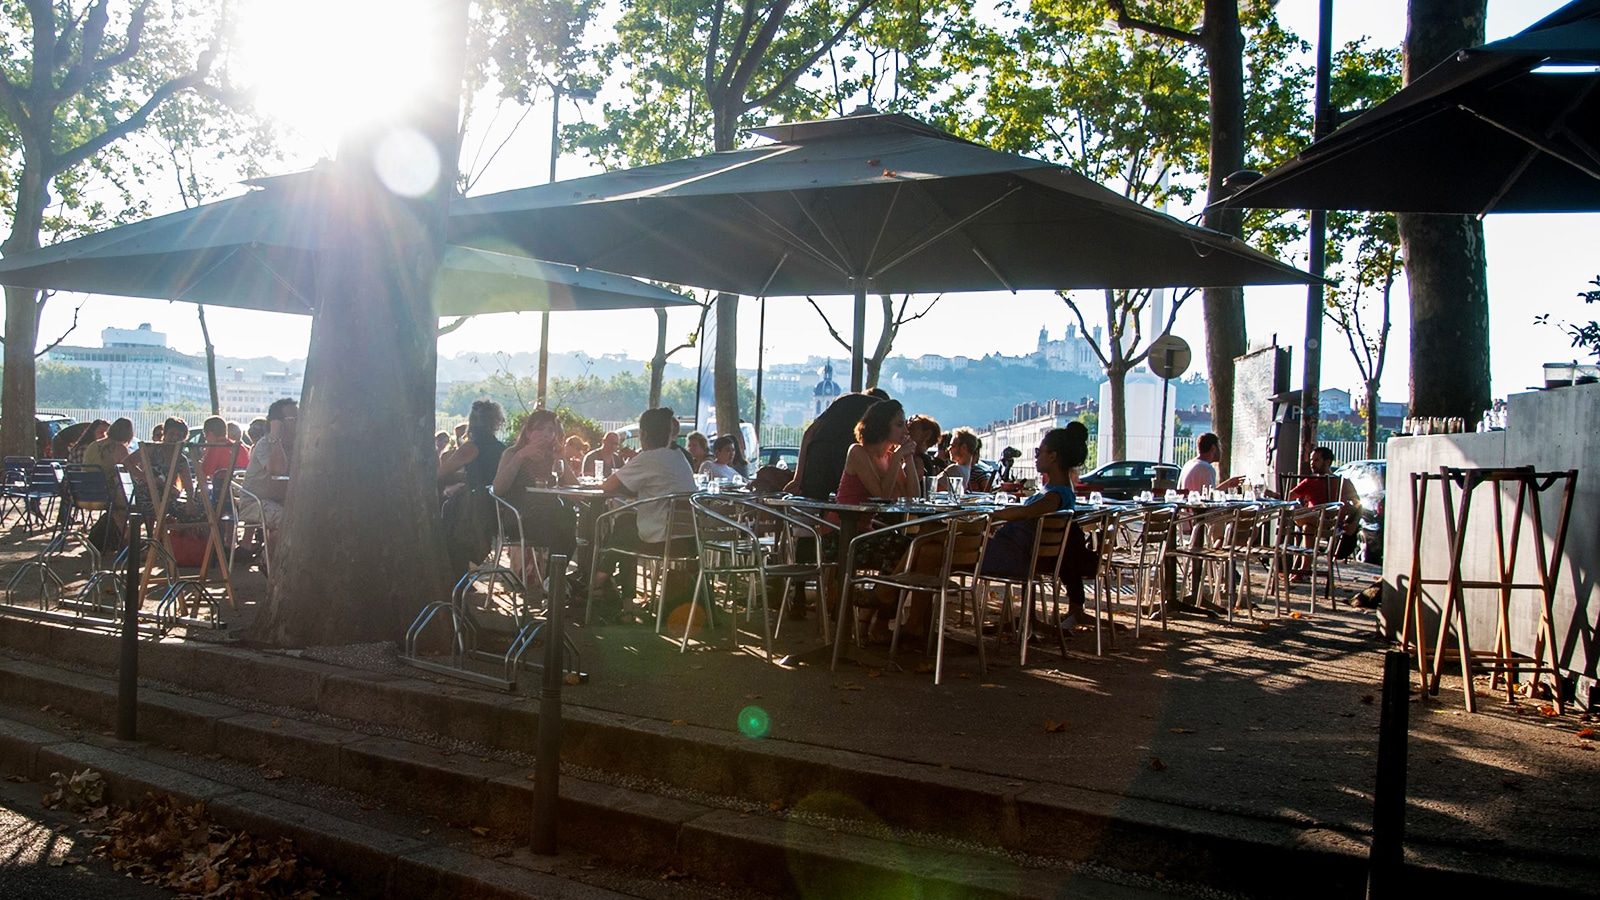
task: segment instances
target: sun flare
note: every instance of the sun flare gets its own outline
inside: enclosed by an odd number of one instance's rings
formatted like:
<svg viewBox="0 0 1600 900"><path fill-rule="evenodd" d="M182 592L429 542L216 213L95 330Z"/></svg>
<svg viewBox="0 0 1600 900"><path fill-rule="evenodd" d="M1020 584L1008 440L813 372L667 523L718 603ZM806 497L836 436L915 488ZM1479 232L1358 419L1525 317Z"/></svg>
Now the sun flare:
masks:
<svg viewBox="0 0 1600 900"><path fill-rule="evenodd" d="M450 4L427 0L251 0L240 17L233 63L238 84L252 93L258 109L331 151L343 136L360 127L399 117L421 97L435 66L441 64L436 44L437 14Z"/></svg>

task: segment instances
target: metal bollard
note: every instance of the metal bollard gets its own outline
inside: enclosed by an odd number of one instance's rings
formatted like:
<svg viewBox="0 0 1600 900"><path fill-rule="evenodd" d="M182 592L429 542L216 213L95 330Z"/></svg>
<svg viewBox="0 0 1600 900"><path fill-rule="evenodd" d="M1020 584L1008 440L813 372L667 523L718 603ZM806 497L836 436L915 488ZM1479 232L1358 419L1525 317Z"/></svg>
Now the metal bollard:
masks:
<svg viewBox="0 0 1600 900"><path fill-rule="evenodd" d="M124 606L120 642L120 649L116 737L128 741L137 740L138 626L139 622L142 528L142 517L137 514L129 514L127 530L128 560L125 576Z"/></svg>
<svg viewBox="0 0 1600 900"><path fill-rule="evenodd" d="M1410 676L1410 658L1405 651L1389 650L1385 655L1380 715L1372 842L1369 857L1368 899L1373 900L1401 896L1403 875L1403 857Z"/></svg>
<svg viewBox="0 0 1600 900"><path fill-rule="evenodd" d="M564 618L567 595L566 575L568 560L565 556L551 556L546 621L543 629L544 655L539 707L531 849L538 854L553 855L557 852L557 823L559 800L559 773L562 725L561 696L563 682Z"/></svg>

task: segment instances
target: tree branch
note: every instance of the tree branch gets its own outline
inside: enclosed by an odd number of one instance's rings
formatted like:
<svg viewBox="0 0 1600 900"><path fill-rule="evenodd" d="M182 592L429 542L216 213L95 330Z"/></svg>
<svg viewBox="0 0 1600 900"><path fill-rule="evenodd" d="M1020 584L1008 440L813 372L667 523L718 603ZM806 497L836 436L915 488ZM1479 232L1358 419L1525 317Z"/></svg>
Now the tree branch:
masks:
<svg viewBox="0 0 1600 900"><path fill-rule="evenodd" d="M747 48L742 40L735 46L740 47L738 65L725 71L721 86L724 91L736 94L739 103L744 103L744 91L751 81L767 50L779 31L791 0L776 0L769 8L760 28ZM741 28L741 38L749 33L748 28ZM753 4L747 3L747 9Z"/></svg>
<svg viewBox="0 0 1600 900"><path fill-rule="evenodd" d="M62 343L78 326L79 314L82 308L82 302L80 302L74 311L72 321L70 325L57 339L35 353L34 358L40 357Z"/></svg>
<svg viewBox="0 0 1600 900"><path fill-rule="evenodd" d="M718 0L713 3L713 15L710 34L706 46L703 62L703 78L706 91L708 96L714 104L716 95L715 90L719 82L714 73L716 55L720 42L720 35L723 11L723 4Z"/></svg>
<svg viewBox="0 0 1600 900"><path fill-rule="evenodd" d="M873 0L858 0L856 7L836 31L821 45L803 61L794 67L780 79L776 86L761 97L751 101L745 106L746 110L769 105L792 87L799 77L820 59L821 55L831 49L858 20L868 7L872 4Z"/></svg>
<svg viewBox="0 0 1600 900"><path fill-rule="evenodd" d="M1125 0L1108 0L1108 4L1117 14L1117 24L1119 28L1140 30L1151 34L1197 45L1201 44L1203 39L1199 32L1194 32L1137 18L1128 13Z"/></svg>
<svg viewBox="0 0 1600 900"><path fill-rule="evenodd" d="M851 344L843 339L820 307L812 297L808 295L806 299L816 311L823 321L833 339L837 342L847 351L854 352Z"/></svg>
<svg viewBox="0 0 1600 900"><path fill-rule="evenodd" d="M901 306L899 313L896 317L896 323L897 327L921 318L927 315L942 298L943 294L937 296L920 312L908 317L904 315L906 307L912 295L908 294Z"/></svg>
<svg viewBox="0 0 1600 900"><path fill-rule="evenodd" d="M212 54L209 50L202 54L196 70L168 81L159 86L138 110L120 122L110 125L98 135L55 157L46 177L51 177L69 169L90 158L109 145L144 126L153 112L170 97L181 91L202 84L211 64Z"/></svg>

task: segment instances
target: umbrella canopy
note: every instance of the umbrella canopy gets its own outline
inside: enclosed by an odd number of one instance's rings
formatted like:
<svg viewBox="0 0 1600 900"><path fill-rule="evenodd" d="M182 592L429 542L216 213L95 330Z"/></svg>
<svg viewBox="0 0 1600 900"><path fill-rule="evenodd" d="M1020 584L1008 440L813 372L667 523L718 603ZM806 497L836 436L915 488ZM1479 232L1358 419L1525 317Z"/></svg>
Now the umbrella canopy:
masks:
<svg viewBox="0 0 1600 900"><path fill-rule="evenodd" d="M856 294L855 384L859 386L862 311L867 291L904 292L1154 287L1305 283L1311 278L1223 234L1191 226L1146 208L1058 165L984 148L902 115L875 114L757 129L771 144L466 199L451 208L452 241L676 283L749 295Z"/></svg>
<svg viewBox="0 0 1600 900"><path fill-rule="evenodd" d="M307 314L314 312L312 284L325 217L319 214L317 179L294 177L242 196L114 228L0 260L0 284L88 293L186 301L235 308ZM690 305L694 302L665 289L619 275L460 246L448 246L443 254L434 299L440 317L512 311L617 309Z"/></svg>
<svg viewBox="0 0 1600 900"><path fill-rule="evenodd" d="M1457 53L1384 102L1309 147L1292 160L1228 200L1227 205L1256 208L1297 208L1479 214L1494 212L1575 212L1600 210L1600 0L1578 0L1553 13L1518 35Z"/></svg>

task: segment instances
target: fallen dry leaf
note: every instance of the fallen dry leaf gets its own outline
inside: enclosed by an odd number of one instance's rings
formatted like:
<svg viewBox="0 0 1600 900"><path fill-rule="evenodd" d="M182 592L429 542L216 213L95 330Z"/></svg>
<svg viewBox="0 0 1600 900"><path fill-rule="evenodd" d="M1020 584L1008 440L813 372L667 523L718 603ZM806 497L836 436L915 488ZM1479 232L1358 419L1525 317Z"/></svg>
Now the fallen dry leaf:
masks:
<svg viewBox="0 0 1600 900"><path fill-rule="evenodd" d="M681 719L673 719L670 724L673 726L685 726L689 724L687 720Z"/></svg>
<svg viewBox="0 0 1600 900"><path fill-rule="evenodd" d="M580 674L568 672L563 677L564 684L571 686L580 685L582 681Z"/></svg>
<svg viewBox="0 0 1600 900"><path fill-rule="evenodd" d="M1542 716L1551 718L1559 716L1560 714L1554 706L1549 704L1539 706L1539 712Z"/></svg>
<svg viewBox="0 0 1600 900"><path fill-rule="evenodd" d="M287 775L283 771L264 766L259 769L260 774L265 780L272 781L284 778Z"/></svg>
<svg viewBox="0 0 1600 900"><path fill-rule="evenodd" d="M1596 738L1596 732L1594 728L1583 728L1577 732L1577 737L1581 739L1592 740Z"/></svg>
<svg viewBox="0 0 1600 900"><path fill-rule="evenodd" d="M1211 752L1226 752L1227 748L1224 746L1212 746L1205 748Z"/></svg>
<svg viewBox="0 0 1600 900"><path fill-rule="evenodd" d="M934 663L924 662L916 665L914 669L915 672L921 674L926 674L934 672L935 668Z"/></svg>
<svg viewBox="0 0 1600 900"><path fill-rule="evenodd" d="M6 781L17 783L23 783L27 781L25 777L19 775L12 774L4 776Z"/></svg>
<svg viewBox="0 0 1600 900"><path fill-rule="evenodd" d="M479 837L487 837L489 833L489 829L482 826L473 826L468 829L471 833Z"/></svg>
<svg viewBox="0 0 1600 900"><path fill-rule="evenodd" d="M1169 728L1169 732L1175 734L1190 734L1195 733L1193 729L1182 727L1173 727Z"/></svg>
<svg viewBox="0 0 1600 900"><path fill-rule="evenodd" d="M781 801L775 800L769 803L768 807L770 811L777 812L783 810L783 805Z"/></svg>
<svg viewBox="0 0 1600 900"><path fill-rule="evenodd" d="M999 684L995 683L980 683L980 688L1002 688L1003 686Z"/></svg>
<svg viewBox="0 0 1600 900"><path fill-rule="evenodd" d="M281 728L283 723L281 719L273 718L269 724L271 728L278 729L276 728Z"/></svg>
<svg viewBox="0 0 1600 900"><path fill-rule="evenodd" d="M1046 733L1062 733L1066 731L1068 726L1067 722L1046 719L1044 722L1044 729Z"/></svg>
<svg viewBox="0 0 1600 900"><path fill-rule="evenodd" d="M858 683L845 683L839 686L840 689L850 691L863 691L865 690L864 686Z"/></svg>
<svg viewBox="0 0 1600 900"><path fill-rule="evenodd" d="M1158 757L1151 757L1148 767L1151 771L1158 772L1165 771L1167 768L1166 764Z"/></svg>
<svg viewBox="0 0 1600 900"><path fill-rule="evenodd" d="M869 669L867 673L867 677L872 678L878 678L882 676L882 671L878 669Z"/></svg>
<svg viewBox="0 0 1600 900"><path fill-rule="evenodd" d="M1293 619L1300 619L1304 617L1303 614L1298 611L1291 611L1290 616Z"/></svg>

